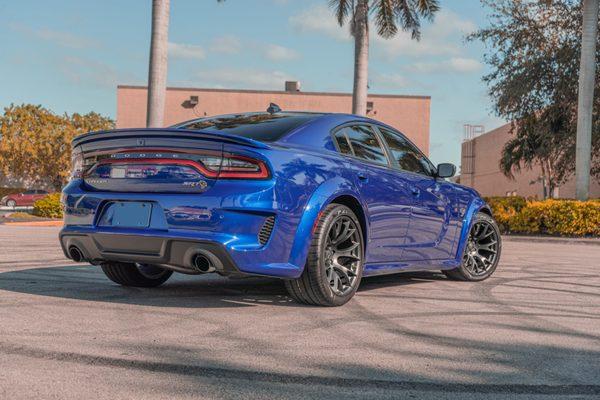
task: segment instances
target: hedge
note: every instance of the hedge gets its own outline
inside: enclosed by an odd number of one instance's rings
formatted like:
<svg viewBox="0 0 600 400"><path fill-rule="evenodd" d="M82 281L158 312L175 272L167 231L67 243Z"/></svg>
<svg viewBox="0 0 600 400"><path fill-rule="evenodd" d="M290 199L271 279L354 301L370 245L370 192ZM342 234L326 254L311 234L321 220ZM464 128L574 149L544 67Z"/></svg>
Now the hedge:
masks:
<svg viewBox="0 0 600 400"><path fill-rule="evenodd" d="M542 201L528 200L521 197L509 197L503 198L493 197L485 199L492 209L494 216L503 232L508 233L540 234L566 236L600 236L600 200L592 200L584 202L573 200L558 200L550 199Z"/></svg>
<svg viewBox="0 0 600 400"><path fill-rule="evenodd" d="M46 196L42 199L37 201L34 203L33 214L40 217L49 218L62 218L63 214L62 211L62 207L60 201L61 193L54 193Z"/></svg>

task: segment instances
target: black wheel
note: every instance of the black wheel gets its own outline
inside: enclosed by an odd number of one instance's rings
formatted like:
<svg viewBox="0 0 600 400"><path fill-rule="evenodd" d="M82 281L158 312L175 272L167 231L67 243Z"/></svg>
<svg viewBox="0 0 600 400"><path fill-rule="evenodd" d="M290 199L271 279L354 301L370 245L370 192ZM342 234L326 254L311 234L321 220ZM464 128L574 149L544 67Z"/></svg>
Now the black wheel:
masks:
<svg viewBox="0 0 600 400"><path fill-rule="evenodd" d="M10 207L11 208L15 208L16 206L16 201L11 199L6 202L6 206Z"/></svg>
<svg viewBox="0 0 600 400"><path fill-rule="evenodd" d="M460 267L447 271L443 271L446 276L453 279L468 281L481 281L486 279L491 276L496 269L499 261L502 247L500 231L495 221L489 215L482 213L478 213L475 217L467 239Z"/></svg>
<svg viewBox="0 0 600 400"><path fill-rule="evenodd" d="M137 264L113 262L101 263L101 268L107 277L114 282L124 286L143 287L158 287L169 279L173 272L150 264Z"/></svg>
<svg viewBox="0 0 600 400"><path fill-rule="evenodd" d="M354 295L362 278L364 259L364 243L362 231L357 217L348 207L337 204L329 204L322 213L317 223L304 270L300 278L286 281L285 285L291 297L301 303L324 306L341 306L350 300Z"/></svg>

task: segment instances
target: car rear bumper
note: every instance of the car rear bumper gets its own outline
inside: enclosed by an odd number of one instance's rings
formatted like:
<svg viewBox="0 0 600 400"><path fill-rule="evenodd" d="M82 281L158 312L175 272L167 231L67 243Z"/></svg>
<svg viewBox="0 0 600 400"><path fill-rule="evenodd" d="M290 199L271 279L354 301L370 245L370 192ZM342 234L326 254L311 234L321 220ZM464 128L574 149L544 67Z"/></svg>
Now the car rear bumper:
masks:
<svg viewBox="0 0 600 400"><path fill-rule="evenodd" d="M193 266L195 256L202 255L208 258L216 271L224 275L232 275L241 273L223 245L209 241L149 234L142 235L129 232L105 232L88 229L64 228L60 233L60 240L63 251L67 257L72 259L77 258L77 253L73 253L74 250L80 253L81 259L95 264L108 261L145 263L165 266L176 271L193 274L198 272Z"/></svg>
<svg viewBox="0 0 600 400"><path fill-rule="evenodd" d="M59 235L62 248L66 258L74 259L71 248L75 248L82 254L82 260L95 264L108 261L155 264L180 272L193 274L198 272L194 269L193 262L194 256L200 254L211 260L216 272L226 276L239 275L254 275L281 278L295 278L301 275L302 267L286 262L280 263L271 261L271 255L267 248L247 249L236 247L234 237L228 235L191 231L160 231L129 229L120 229L79 226L64 226Z"/></svg>

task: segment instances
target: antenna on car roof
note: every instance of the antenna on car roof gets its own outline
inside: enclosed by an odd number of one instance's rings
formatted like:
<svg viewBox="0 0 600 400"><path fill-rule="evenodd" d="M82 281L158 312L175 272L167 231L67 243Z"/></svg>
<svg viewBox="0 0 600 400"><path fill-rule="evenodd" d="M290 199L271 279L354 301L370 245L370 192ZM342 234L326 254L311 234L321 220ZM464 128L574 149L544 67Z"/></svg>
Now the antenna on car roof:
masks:
<svg viewBox="0 0 600 400"><path fill-rule="evenodd" d="M271 102L268 108L267 107L267 112L271 114L278 113L282 111L282 109L276 104Z"/></svg>

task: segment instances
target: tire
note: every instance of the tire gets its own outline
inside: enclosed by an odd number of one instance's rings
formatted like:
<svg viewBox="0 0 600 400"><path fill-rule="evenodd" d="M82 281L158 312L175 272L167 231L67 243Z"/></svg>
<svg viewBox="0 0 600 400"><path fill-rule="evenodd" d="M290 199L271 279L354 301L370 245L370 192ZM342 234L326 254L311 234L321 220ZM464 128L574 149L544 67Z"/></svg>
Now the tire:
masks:
<svg viewBox="0 0 600 400"><path fill-rule="evenodd" d="M9 199L8 201L7 199L6 206L14 209L15 208L17 204L15 200L11 199Z"/></svg>
<svg viewBox="0 0 600 400"><path fill-rule="evenodd" d="M441 271L450 279L465 281L482 281L490 277L495 271L498 265L500 259L502 247L502 242L499 229L493 218L484 213L477 213L471 226L463 254L461 264L458 268L451 270Z"/></svg>
<svg viewBox="0 0 600 400"><path fill-rule="evenodd" d="M115 283L125 286L140 287L156 287L161 285L169 279L173 272L165 269L150 265L113 262L107 263L102 263L101 267L106 276Z"/></svg>
<svg viewBox="0 0 600 400"><path fill-rule="evenodd" d="M350 300L354 295L359 285L363 274L365 246L360 222L352 210L341 204L330 204L322 212L316 224L305 267L301 276L297 279L284 281L286 288L291 297L298 302L305 304L321 306L341 306Z"/></svg>

